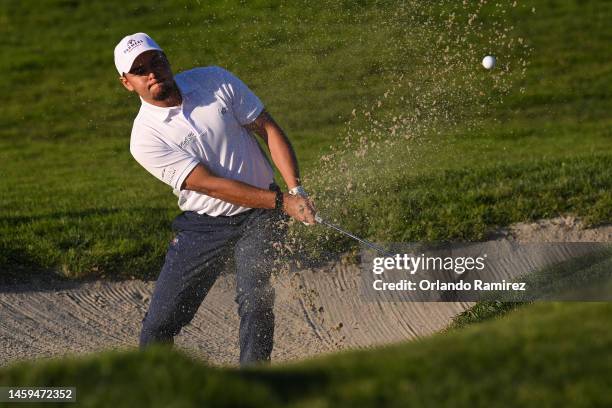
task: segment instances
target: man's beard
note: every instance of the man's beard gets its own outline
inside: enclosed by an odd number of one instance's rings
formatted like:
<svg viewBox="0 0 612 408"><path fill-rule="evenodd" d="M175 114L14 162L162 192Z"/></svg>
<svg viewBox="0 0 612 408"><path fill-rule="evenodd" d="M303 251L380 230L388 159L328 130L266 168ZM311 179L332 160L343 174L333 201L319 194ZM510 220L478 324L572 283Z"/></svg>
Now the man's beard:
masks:
<svg viewBox="0 0 612 408"><path fill-rule="evenodd" d="M159 89L157 93L152 95L153 100L160 101L167 99L171 94L173 91L175 87L175 85L174 80L171 85L164 83L159 83L158 86Z"/></svg>

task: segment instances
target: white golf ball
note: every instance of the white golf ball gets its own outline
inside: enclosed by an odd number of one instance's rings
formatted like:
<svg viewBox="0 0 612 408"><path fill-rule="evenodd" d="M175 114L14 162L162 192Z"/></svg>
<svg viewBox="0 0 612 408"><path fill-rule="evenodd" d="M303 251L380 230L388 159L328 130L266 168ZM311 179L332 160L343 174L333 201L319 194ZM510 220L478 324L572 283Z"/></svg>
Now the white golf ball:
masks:
<svg viewBox="0 0 612 408"><path fill-rule="evenodd" d="M482 63L483 67L487 69L493 69L495 66L496 62L496 58L493 56L488 55L483 58Z"/></svg>

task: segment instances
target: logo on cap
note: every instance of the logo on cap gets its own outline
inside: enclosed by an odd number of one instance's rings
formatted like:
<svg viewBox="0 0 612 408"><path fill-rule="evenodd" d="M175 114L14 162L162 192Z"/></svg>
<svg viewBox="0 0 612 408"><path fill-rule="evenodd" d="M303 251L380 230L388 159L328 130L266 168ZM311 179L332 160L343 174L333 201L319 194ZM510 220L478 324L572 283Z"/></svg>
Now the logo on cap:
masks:
<svg viewBox="0 0 612 408"><path fill-rule="evenodd" d="M123 52L123 53L127 53L131 51L135 48L144 43L144 40L140 39L141 40L130 39L127 43L127 47Z"/></svg>

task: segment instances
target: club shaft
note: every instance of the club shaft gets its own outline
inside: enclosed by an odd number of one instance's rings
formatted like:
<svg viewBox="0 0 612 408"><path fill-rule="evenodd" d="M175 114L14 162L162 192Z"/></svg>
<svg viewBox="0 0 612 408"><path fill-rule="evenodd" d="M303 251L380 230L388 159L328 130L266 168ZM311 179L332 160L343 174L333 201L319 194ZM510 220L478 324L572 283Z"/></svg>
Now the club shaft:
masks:
<svg viewBox="0 0 612 408"><path fill-rule="evenodd" d="M389 257L393 257L394 255L388 252L382 248L375 244L371 242L361 238L345 230L338 226L328 222L317 215L316 221L329 227L360 242L365 245Z"/></svg>

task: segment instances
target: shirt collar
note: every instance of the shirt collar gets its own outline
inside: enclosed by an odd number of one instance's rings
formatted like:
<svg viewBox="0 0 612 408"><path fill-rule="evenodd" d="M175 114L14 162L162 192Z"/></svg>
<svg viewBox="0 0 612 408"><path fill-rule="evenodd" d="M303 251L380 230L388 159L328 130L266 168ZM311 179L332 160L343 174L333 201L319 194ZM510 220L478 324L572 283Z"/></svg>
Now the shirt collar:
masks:
<svg viewBox="0 0 612 408"><path fill-rule="evenodd" d="M173 116L182 110L183 105L185 101L186 96L194 90L194 86L193 81L185 80L180 76L176 76L174 79L181 93L183 100L183 102L179 105L171 107L162 107L151 104L145 101L140 96L141 102L141 108L152 114L157 118L163 121L167 121L171 116Z"/></svg>

